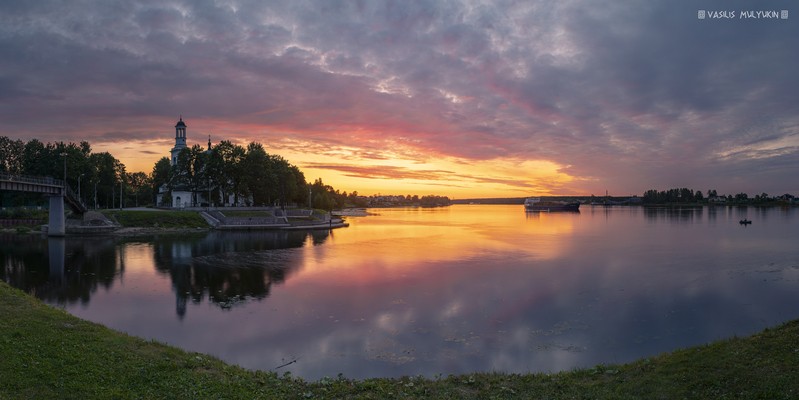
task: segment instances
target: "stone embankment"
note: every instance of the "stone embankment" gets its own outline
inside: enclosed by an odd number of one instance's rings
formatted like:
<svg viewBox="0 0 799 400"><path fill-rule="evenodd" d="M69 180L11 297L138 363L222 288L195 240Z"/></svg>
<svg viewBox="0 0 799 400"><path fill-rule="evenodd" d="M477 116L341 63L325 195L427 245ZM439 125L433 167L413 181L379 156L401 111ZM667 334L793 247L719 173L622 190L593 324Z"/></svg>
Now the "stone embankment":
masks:
<svg viewBox="0 0 799 400"><path fill-rule="evenodd" d="M198 213L205 221L210 229L223 230L299 230L332 229L350 226L340 215L333 215L325 213L316 213L312 210L281 210L276 208L268 210L261 209L255 210L230 210L227 216L224 211L216 210L191 210ZM136 235L156 233L185 232L194 232L207 229L199 227L178 227L140 226L123 226L116 221L99 212L93 211L88 211L79 219L66 219L66 233L71 234L95 234L112 233L116 235ZM46 233L48 226L42 225L41 230ZM148 211L164 211L156 209L145 209ZM144 209L137 209L133 211L143 211Z"/></svg>
<svg viewBox="0 0 799 400"><path fill-rule="evenodd" d="M200 211L200 215L215 229L222 230L266 230L270 229L287 230L330 229L345 227L350 225L342 220L344 219L332 217L328 214L315 217L312 210L289 210L283 211L275 208L270 215L228 216L219 210L205 211Z"/></svg>
<svg viewBox="0 0 799 400"><path fill-rule="evenodd" d="M119 229L120 225L106 217L106 216L99 212L93 211L87 211L79 219L71 218L65 219L65 230L67 234L95 234L110 233ZM49 226L47 225L42 225L41 228L42 232L47 233Z"/></svg>

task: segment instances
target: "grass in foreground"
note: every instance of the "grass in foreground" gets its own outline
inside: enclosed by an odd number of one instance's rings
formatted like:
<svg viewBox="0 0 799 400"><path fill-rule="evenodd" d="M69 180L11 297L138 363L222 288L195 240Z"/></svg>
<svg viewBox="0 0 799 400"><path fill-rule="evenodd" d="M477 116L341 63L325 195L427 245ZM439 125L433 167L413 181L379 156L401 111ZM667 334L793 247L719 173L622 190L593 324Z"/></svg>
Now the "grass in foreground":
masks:
<svg viewBox="0 0 799 400"><path fill-rule="evenodd" d="M161 344L132 337L74 317L62 310L51 307L0 281L0 398L177 398L354 399L416 398L467 399L526 399L530 398L565 399L601 398L614 399L707 399L786 399L799 397L799 321L794 321L749 337L725 340L623 365L609 365L563 373L515 375L488 373L432 379L417 378L353 380L331 379L309 382L289 377L280 377L273 372L251 371L226 364L210 356L187 352Z"/></svg>
<svg viewBox="0 0 799 400"><path fill-rule="evenodd" d="M201 216L197 212L189 211L147 211L117 210L105 210L101 212L108 217L115 220L124 227L141 227L180 228L206 228L209 226Z"/></svg>

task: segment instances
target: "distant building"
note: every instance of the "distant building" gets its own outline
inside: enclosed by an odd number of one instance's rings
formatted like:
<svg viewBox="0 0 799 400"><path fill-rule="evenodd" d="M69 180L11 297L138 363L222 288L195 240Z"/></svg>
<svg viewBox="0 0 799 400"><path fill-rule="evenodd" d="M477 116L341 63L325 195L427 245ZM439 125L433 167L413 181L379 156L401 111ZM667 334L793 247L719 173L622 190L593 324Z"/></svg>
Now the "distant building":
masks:
<svg viewBox="0 0 799 400"><path fill-rule="evenodd" d="M708 202L711 204L723 204L727 202L727 201L726 197L722 196L711 196L709 197L708 198Z"/></svg>
<svg viewBox="0 0 799 400"><path fill-rule="evenodd" d="M229 194L222 204L216 204L209 199L210 195L217 192L217 188L210 185L206 187L193 189L186 181L179 176L172 175L168 182L159 187L156 197L157 206L177 208L211 206L225 206L244 205L242 204L234 204L234 196ZM175 145L170 151L171 166L174 167L178 164L178 157L181 151L187 148L187 126L181 116L175 127ZM210 135L209 136L207 146L206 153L211 153L212 149ZM248 199L239 199L241 203Z"/></svg>

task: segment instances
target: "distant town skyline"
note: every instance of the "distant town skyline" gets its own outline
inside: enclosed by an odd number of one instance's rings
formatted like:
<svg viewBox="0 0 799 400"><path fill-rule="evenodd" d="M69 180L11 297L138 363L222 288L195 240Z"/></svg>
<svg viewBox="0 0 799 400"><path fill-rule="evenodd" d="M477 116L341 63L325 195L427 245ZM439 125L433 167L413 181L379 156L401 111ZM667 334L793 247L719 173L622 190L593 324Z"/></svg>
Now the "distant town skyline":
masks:
<svg viewBox="0 0 799 400"><path fill-rule="evenodd" d="M94 152L109 151L132 171L152 172L153 165L175 145L175 124L181 116L187 125L187 146L227 140L243 145L255 141L302 169L309 183L320 177L338 190L366 194L437 194L457 198L516 197L543 195L641 195L645 190L681 187L732 193L799 194L799 52L799 10L793 1L624 1L605 4L583 1L389 1L195 2L191 1L59 2L45 0L0 2L0 137L48 142L91 142Z"/></svg>

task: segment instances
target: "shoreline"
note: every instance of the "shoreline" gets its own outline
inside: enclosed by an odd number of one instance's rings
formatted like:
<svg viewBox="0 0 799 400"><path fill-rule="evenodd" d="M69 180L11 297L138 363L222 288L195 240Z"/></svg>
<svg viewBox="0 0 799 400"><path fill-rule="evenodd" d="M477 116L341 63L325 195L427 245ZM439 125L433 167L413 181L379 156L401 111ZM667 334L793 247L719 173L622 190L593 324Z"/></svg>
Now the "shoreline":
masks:
<svg viewBox="0 0 799 400"><path fill-rule="evenodd" d="M281 220L277 221L270 215L266 218L252 218L232 217L233 223L222 223L218 220L204 215L204 210L170 211L158 209L138 209L90 211L77 218L66 218L66 236L77 237L87 237L107 235L114 236L135 236L161 234L178 234L217 231L236 231L323 230L344 228L350 225L340 216L330 218L328 213L324 218L305 218L308 220L300 220L289 217L287 221ZM47 235L48 225L44 224L38 226L22 225L4 227L0 229L1 233L32 234ZM247 210L257 212L264 210Z"/></svg>
<svg viewBox="0 0 799 400"><path fill-rule="evenodd" d="M308 225L272 227L266 226L237 226L232 228L218 227L220 228L208 227L179 227L175 228L167 227L122 227L111 231L103 232L85 232L81 233L73 232L67 232L66 237L83 237L87 238L101 236L132 237L165 234L183 234L206 233L214 231L226 232L245 231L281 231L318 230L337 229L350 226L345 222L340 223ZM21 232L14 228L2 228L0 233L16 234L23 235L46 235L46 230L38 230L32 229Z"/></svg>

